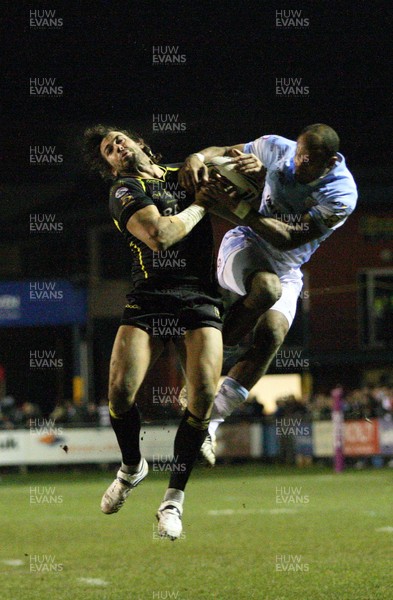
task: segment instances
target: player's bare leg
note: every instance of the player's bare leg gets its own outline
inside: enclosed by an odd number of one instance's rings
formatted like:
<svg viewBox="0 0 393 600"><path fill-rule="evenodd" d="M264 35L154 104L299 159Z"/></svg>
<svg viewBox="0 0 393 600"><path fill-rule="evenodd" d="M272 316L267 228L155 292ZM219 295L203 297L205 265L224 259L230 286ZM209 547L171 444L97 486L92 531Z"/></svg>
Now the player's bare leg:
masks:
<svg viewBox="0 0 393 600"><path fill-rule="evenodd" d="M230 346L238 344L243 337L253 329L259 317L269 309L281 297L281 286L279 278L276 274L268 272L258 271L252 275L252 279L250 279L250 291L246 296L242 297L233 304L225 317L223 329L223 336L224 344Z"/></svg>
<svg viewBox="0 0 393 600"><path fill-rule="evenodd" d="M138 409L135 403L135 398L148 370L159 356L164 346L161 340L150 336L143 330L132 326L122 325L119 329L115 340L111 357L109 383L109 406L111 423L116 435L122 455L122 463L116 478L106 491L101 501L101 510L108 515L118 511L122 506L130 493L146 476L148 472L148 466L146 460L141 457L139 446L140 430L140 417Z"/></svg>
<svg viewBox="0 0 393 600"><path fill-rule="evenodd" d="M203 455L206 462L213 466L215 462L215 451L214 444L216 431L219 425L237 408L246 400L250 390L267 371L276 353L282 344L289 329L289 323L283 314L275 310L269 310L260 317L254 331L254 340L252 345L230 370L220 387L215 399L209 427L209 439L207 436L203 451Z"/></svg>
<svg viewBox="0 0 393 600"><path fill-rule="evenodd" d="M254 331L254 340L252 345L231 369L227 376L234 378L241 385L247 389L250 390L267 371L273 359L284 340L289 329L289 325L285 316L281 313L275 310L269 310L260 317Z"/></svg>
<svg viewBox="0 0 393 600"><path fill-rule="evenodd" d="M185 369L187 381L188 397L188 405L177 432L174 444L174 454L173 469L167 491L157 513L159 534L173 540L181 536L182 528L181 519L183 508L184 490L201 447L206 436L218 380L220 375L222 364L222 337L220 332L212 327L203 327L186 333L184 341L186 352L186 362Z"/></svg>

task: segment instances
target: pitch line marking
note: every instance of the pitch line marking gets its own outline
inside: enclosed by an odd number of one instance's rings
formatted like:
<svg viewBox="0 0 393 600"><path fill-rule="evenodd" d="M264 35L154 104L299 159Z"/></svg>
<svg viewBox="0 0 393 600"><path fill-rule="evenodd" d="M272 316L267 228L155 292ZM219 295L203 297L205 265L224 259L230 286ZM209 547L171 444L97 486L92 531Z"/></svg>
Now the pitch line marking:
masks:
<svg viewBox="0 0 393 600"><path fill-rule="evenodd" d="M78 578L79 583L80 582L88 585L99 586L104 586L108 585L108 582L102 579L96 578L87 578L82 577Z"/></svg>
<svg viewBox="0 0 393 600"><path fill-rule="evenodd" d="M230 516L234 515L257 514L269 514L273 515L278 514L294 514L298 512L298 511L294 509L289 509L283 508L281 509L230 509L212 510L208 511L208 515L213 516Z"/></svg>

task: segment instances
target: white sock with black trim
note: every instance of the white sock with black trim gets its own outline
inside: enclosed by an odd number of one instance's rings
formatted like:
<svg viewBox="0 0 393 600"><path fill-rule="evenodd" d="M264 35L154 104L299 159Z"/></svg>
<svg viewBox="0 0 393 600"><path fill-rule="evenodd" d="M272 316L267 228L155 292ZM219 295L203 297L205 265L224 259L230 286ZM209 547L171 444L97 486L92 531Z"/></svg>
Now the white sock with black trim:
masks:
<svg viewBox="0 0 393 600"><path fill-rule="evenodd" d="M248 398L249 391L234 379L231 377L226 377L222 383L220 388L215 398L210 422L208 431L211 435L215 434L217 429L222 422L239 406Z"/></svg>

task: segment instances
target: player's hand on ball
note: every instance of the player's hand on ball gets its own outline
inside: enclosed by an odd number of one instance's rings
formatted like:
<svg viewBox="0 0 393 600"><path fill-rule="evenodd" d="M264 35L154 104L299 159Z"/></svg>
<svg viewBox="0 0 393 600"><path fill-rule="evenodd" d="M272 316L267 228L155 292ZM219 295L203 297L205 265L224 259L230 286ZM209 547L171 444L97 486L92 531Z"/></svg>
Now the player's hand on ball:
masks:
<svg viewBox="0 0 393 600"><path fill-rule="evenodd" d="M217 202L213 195L212 189L210 185L201 185L197 190L195 194L195 199L196 203L208 209L213 206Z"/></svg>
<svg viewBox="0 0 393 600"><path fill-rule="evenodd" d="M206 165L199 159L197 155L193 154L186 158L185 162L182 168L180 169L178 179L181 186L191 193L196 191L200 185L206 184L209 178L208 169Z"/></svg>
<svg viewBox="0 0 393 600"><path fill-rule="evenodd" d="M230 181L223 177L218 173L213 173L210 177L208 184L201 187L197 194L197 199L199 194L203 195L204 201L204 205L207 207L217 205L221 205L230 209L234 208L238 205L239 199L238 193L235 186Z"/></svg>
<svg viewBox="0 0 393 600"><path fill-rule="evenodd" d="M228 179L217 172L215 172L210 175L209 185L215 198L220 199L225 202L232 198L236 198L238 195L236 187Z"/></svg>
<svg viewBox="0 0 393 600"><path fill-rule="evenodd" d="M242 173L246 174L251 175L257 180L259 184L263 187L265 179L266 174L266 170L261 161L253 154L248 154L244 153L237 149L232 149L228 152L233 158L233 159L236 164L236 170Z"/></svg>

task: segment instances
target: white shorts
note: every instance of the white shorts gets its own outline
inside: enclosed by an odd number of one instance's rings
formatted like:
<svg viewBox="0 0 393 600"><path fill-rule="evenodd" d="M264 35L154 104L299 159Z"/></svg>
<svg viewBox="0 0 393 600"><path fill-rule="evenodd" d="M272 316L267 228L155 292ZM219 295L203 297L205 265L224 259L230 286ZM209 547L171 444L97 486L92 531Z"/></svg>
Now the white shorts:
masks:
<svg viewBox="0 0 393 600"><path fill-rule="evenodd" d="M270 308L276 310L285 316L290 327L296 314L298 298L303 286L303 277L300 268L288 267L284 264L277 261L258 243L253 235L248 236L244 229L241 233L237 228L235 244L231 230L226 234L221 243L218 255L217 268L218 281L221 287L242 296L247 295L246 283L249 276L256 271L266 271L276 273L279 278L282 289L282 294L279 300Z"/></svg>

